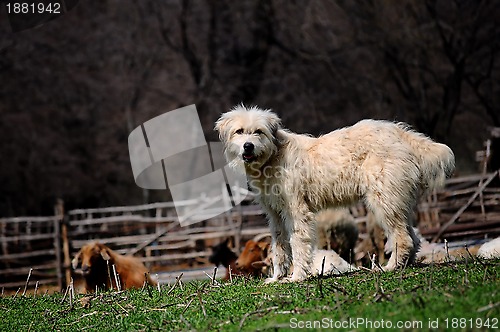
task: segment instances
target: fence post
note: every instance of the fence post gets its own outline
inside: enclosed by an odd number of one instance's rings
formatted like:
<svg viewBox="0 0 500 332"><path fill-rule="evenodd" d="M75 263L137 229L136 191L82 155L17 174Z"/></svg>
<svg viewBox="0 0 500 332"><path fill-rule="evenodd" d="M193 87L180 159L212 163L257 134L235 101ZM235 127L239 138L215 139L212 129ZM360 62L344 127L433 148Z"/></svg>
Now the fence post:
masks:
<svg viewBox="0 0 500 332"><path fill-rule="evenodd" d="M61 199L57 199L56 203L54 207L54 242L55 250L57 265L57 278L58 286L60 290L64 288L63 277L63 267L61 255L62 250L61 249L61 222L64 217L64 213L63 202Z"/></svg>
<svg viewBox="0 0 500 332"><path fill-rule="evenodd" d="M57 212L59 216L59 221L61 224L62 251L64 256L64 260L63 264L61 264L64 269L64 287L70 284L71 280L71 261L69 245L68 232L67 222L66 221L64 207L64 203L62 199L58 199L57 204Z"/></svg>

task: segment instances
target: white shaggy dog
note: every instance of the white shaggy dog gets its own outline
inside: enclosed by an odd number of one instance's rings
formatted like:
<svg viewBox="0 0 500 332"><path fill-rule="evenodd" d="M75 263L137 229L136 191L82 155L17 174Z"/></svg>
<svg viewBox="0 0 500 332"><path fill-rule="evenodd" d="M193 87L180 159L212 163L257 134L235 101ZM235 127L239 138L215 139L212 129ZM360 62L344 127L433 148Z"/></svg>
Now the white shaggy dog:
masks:
<svg viewBox="0 0 500 332"><path fill-rule="evenodd" d="M281 279L295 281L304 280L310 274L316 242L314 213L324 208L350 205L361 198L395 245L385 270L393 270L413 260L420 244L411 227L412 210L416 204L419 192L440 187L454 169L454 153L445 145L436 143L422 134L412 131L404 124L385 121L364 120L350 127L343 128L317 138L293 133L283 128L277 115L268 110L240 105L220 117L214 126L225 146L225 155L230 165L246 174L249 186L256 193L257 199L268 216L271 230L274 274L267 282L273 282ZM287 276L293 262L293 274Z"/></svg>

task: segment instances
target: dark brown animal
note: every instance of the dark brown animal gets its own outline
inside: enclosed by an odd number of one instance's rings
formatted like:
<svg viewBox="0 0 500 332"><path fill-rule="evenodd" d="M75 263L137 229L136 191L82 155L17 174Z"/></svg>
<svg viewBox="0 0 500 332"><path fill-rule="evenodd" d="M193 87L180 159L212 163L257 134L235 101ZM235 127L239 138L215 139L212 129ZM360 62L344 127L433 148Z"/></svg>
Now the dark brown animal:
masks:
<svg viewBox="0 0 500 332"><path fill-rule="evenodd" d="M266 242L250 240L246 242L245 247L240 255L237 259L235 264L238 270L248 275L255 276L262 276L262 267L257 267L252 263L258 262L265 261L268 256L270 244Z"/></svg>
<svg viewBox="0 0 500 332"><path fill-rule="evenodd" d="M358 238L358 229L355 221L348 209L342 208L335 209L327 209L316 213L318 240L318 249L333 250L348 262L354 263L355 261L354 251Z"/></svg>
<svg viewBox="0 0 500 332"><path fill-rule="evenodd" d="M113 265L115 266L116 272L122 289L137 288L141 288L146 280L149 285L156 285L156 282L151 279L147 269L138 258L131 256L124 256L117 253L101 243L95 242L91 242L82 247L80 251L77 253L72 261L72 266L75 271L81 263L81 269L80 273L83 275L85 282L85 292L93 292L97 288L107 290L111 288L118 289L114 276Z"/></svg>
<svg viewBox="0 0 500 332"><path fill-rule="evenodd" d="M232 275L243 275L243 273L237 269L235 263L238 257L229 247L230 239L228 238L223 242L211 248L213 253L209 258L210 262L217 266L222 265L226 268L226 274L223 280L230 280L230 269Z"/></svg>

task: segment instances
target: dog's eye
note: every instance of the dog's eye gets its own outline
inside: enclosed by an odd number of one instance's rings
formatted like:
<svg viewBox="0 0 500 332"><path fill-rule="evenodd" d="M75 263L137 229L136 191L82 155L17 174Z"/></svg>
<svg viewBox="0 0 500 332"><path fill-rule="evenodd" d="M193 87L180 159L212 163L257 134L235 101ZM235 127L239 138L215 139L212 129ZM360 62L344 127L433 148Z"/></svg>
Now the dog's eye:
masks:
<svg viewBox="0 0 500 332"><path fill-rule="evenodd" d="M254 132L254 134L259 135L263 134L262 130L258 129Z"/></svg>
<svg viewBox="0 0 500 332"><path fill-rule="evenodd" d="M243 134L244 130L243 129L239 129L235 131L235 135L236 134L240 135Z"/></svg>

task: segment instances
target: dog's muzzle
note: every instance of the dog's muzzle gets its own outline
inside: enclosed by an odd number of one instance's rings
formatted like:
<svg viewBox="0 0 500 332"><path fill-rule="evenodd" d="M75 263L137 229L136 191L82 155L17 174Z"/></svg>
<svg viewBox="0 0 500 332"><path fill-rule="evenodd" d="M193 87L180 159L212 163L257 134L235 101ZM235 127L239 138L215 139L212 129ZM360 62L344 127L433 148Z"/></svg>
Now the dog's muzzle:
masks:
<svg viewBox="0 0 500 332"><path fill-rule="evenodd" d="M249 142L245 142L243 146L244 151L243 152L242 157L245 162L251 162L255 160L256 158L255 154L254 153L254 148L255 148L254 144Z"/></svg>

